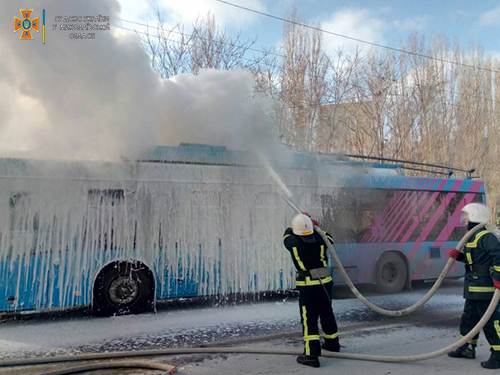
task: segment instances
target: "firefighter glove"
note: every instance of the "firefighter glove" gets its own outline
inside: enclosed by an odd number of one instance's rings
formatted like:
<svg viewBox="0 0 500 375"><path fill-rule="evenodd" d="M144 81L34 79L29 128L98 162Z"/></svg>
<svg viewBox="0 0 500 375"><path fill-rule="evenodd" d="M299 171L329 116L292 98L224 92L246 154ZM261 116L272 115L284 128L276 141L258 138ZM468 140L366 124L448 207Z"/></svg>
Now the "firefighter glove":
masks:
<svg viewBox="0 0 500 375"><path fill-rule="evenodd" d="M495 288L498 289L500 289L500 281L495 279L493 279L493 283Z"/></svg>
<svg viewBox="0 0 500 375"><path fill-rule="evenodd" d="M456 259L460 254L460 252L456 249L451 249L449 252L449 256L450 258L454 258Z"/></svg>

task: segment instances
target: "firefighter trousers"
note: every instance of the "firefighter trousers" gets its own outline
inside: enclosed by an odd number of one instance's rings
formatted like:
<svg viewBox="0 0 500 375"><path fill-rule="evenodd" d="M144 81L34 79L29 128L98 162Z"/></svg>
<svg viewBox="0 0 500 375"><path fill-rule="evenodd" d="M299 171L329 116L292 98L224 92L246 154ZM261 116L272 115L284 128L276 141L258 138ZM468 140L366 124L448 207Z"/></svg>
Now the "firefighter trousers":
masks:
<svg viewBox="0 0 500 375"><path fill-rule="evenodd" d="M321 355L321 346L318 325L318 318L320 319L326 347L334 347L339 345L338 329L331 302L333 282L327 282L324 287L320 285L306 286L299 287L299 302L300 314L303 332L304 346L304 355L310 355L317 356ZM326 295L325 288L329 295Z"/></svg>
<svg viewBox="0 0 500 375"><path fill-rule="evenodd" d="M462 316L461 315L460 329L460 333L462 337L469 333L479 321L486 311L490 303L490 300L478 300L466 299ZM483 328L483 331L489 344L490 344L492 352L500 352L500 313L498 305L497 308ZM479 333L469 341L470 344L477 345Z"/></svg>

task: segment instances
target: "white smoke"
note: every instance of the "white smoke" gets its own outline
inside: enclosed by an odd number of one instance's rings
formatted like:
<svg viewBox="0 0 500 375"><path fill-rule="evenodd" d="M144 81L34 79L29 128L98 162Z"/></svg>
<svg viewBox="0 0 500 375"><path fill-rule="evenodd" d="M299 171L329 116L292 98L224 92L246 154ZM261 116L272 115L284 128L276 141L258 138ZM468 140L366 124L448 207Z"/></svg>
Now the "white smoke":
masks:
<svg viewBox="0 0 500 375"><path fill-rule="evenodd" d="M199 76L178 76L170 80L163 80L152 70L149 57L145 51L138 36L133 33L117 36L110 31L96 31L95 40L74 40L69 38L69 32L51 29L56 16L72 16L99 15L109 16L112 26L119 19L120 6L116 0L92 1L37 0L23 3L23 8L34 10L31 18L42 17L42 9L46 10L46 44L42 44L42 30L38 33L32 31L35 40L20 40L20 32L13 33L13 17L21 18L19 2L2 2L0 20L0 91L0 155L74 159L116 159L122 156L132 158L156 145L175 145L181 142L204 143L227 146L231 148L253 148L275 137L272 124L263 111L264 100L252 98L253 76L247 71L202 71Z"/></svg>

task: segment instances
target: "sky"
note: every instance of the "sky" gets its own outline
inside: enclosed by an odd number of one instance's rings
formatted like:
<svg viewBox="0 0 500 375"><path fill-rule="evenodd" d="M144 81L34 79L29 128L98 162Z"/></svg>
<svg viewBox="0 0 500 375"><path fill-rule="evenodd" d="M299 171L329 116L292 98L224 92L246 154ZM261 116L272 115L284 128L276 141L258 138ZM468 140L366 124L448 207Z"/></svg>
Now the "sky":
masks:
<svg viewBox="0 0 500 375"><path fill-rule="evenodd" d="M397 48L401 40L405 40L410 32L416 32L427 37L442 35L457 41L464 49L471 43L483 45L486 52L495 56L500 54L500 41L497 36L500 31L500 3L495 0L476 1L464 0L443 1L427 0L412 1L408 0L350 0L228 0L227 2L279 17L285 18L288 11L295 7L303 20L311 24L320 24L324 30L373 43L381 44ZM240 30L243 36L251 39L258 36L257 46L262 47L279 46L282 35L283 25L282 21L248 11L214 0L158 0L154 1L120 0L122 19L140 22L155 22L155 8L159 9L167 23L176 24L180 22L188 24L198 16L211 12L222 26L233 32ZM340 46L351 49L356 45L365 48L369 45L324 33L326 47L333 51ZM142 26L135 25L138 31Z"/></svg>
<svg viewBox="0 0 500 375"><path fill-rule="evenodd" d="M18 1L0 0L0 155L72 159L113 160L123 157L134 158L160 144L175 145L183 142L216 144L238 149L252 149L258 144L278 142L271 120L266 114L267 101L252 92L254 82L250 73L241 70L229 71L202 71L198 76L184 75L163 79L151 67L151 58L143 47L139 34L122 28L143 31L141 24L155 25L155 10L159 10L167 25L184 24L188 30L192 21L211 12L221 27L231 35L241 32L241 41L258 38L254 48L261 49L280 46L284 21L245 10L217 0L24 0ZM483 44L486 53L500 56L500 41L497 37L500 26L500 3L493 1L338 1L296 0L230 0L234 4L278 17L284 17L294 6L305 22L320 24L324 30L373 43L396 47L411 32L416 31L427 37L443 34L466 48L471 42ZM56 16L85 16L89 15L109 16L110 30L98 30L93 40L71 39L72 32L59 29L65 22L57 21ZM33 31L33 40L20 40L21 32L14 32L14 17L21 17L21 9L33 9L32 19L42 19L42 10L46 11L46 43L42 42L42 30ZM350 51L356 47L355 41L325 33L325 46L330 53L341 47ZM361 48L371 48L361 42Z"/></svg>
<svg viewBox="0 0 500 375"><path fill-rule="evenodd" d="M243 70L227 71L205 70L196 76L184 74L164 80L151 67L151 60L136 33L115 33L116 29L94 31L95 39L72 39L76 33L60 28L69 25L87 25L82 21L60 21L57 17L109 16L111 26L120 17L121 7L117 0L35 0L22 3L2 0L0 4L0 135L0 155L20 157L55 159L116 160L141 158L157 145L177 145L182 142L215 144L238 149L251 149L276 137L271 123L263 111L265 104L260 97L252 97L254 81L251 73ZM32 20L41 19L46 9L46 30L45 45L40 31L31 30L33 40L21 40L21 30L14 32L14 17L21 17L20 4L27 9L33 9ZM106 21L97 21L91 25L106 26Z"/></svg>

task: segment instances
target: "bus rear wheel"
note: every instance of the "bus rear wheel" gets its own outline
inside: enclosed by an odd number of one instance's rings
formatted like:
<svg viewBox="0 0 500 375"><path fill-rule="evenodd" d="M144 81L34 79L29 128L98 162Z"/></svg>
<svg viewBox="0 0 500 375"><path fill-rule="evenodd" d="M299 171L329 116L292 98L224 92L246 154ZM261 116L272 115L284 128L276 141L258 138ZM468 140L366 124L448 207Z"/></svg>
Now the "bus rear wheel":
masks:
<svg viewBox="0 0 500 375"><path fill-rule="evenodd" d="M400 292L404 287L407 281L408 275L408 270L404 259L396 253L392 252L387 252L382 254L377 262L376 268L375 285L377 292L385 294Z"/></svg>
<svg viewBox="0 0 500 375"><path fill-rule="evenodd" d="M154 281L151 273L145 266L140 263L120 262L115 262L102 270L99 274L94 285L93 313L96 315L105 316L133 314L152 310L154 301Z"/></svg>

